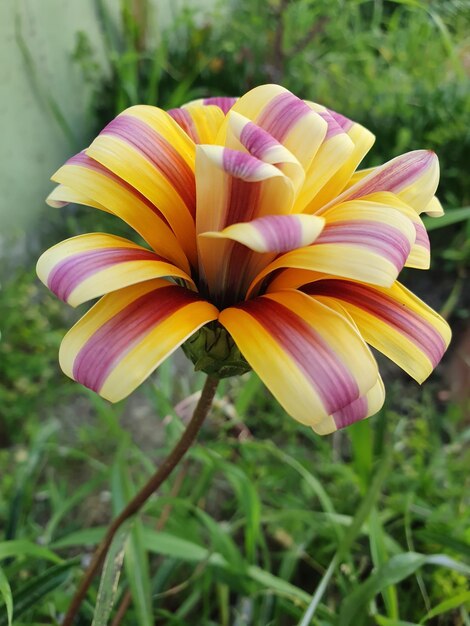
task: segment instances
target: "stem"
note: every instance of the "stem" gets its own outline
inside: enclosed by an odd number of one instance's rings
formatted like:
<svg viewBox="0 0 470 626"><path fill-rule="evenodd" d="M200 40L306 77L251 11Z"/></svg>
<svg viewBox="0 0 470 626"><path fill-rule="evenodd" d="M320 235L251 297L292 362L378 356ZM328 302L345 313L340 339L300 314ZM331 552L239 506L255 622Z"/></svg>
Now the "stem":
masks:
<svg viewBox="0 0 470 626"><path fill-rule="evenodd" d="M117 531L126 520L138 512L148 499L161 485L165 481L193 443L211 407L219 379L208 376L205 382L199 401L189 422L181 437L173 449L150 479L109 526L105 536L95 552L92 561L85 574L82 581L73 598L63 622L61 626L71 626L83 600L93 580L103 561Z"/></svg>

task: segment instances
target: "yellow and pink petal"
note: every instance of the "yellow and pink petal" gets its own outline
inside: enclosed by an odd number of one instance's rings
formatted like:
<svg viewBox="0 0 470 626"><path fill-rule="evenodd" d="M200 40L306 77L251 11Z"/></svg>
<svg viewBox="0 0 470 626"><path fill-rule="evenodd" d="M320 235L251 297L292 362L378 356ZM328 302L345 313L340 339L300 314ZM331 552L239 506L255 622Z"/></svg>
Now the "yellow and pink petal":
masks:
<svg viewBox="0 0 470 626"><path fill-rule="evenodd" d="M53 176L52 180L61 184L53 193L52 200L57 206L57 199L62 203L71 202L77 202L78 198L88 205L110 212L129 224L156 252L188 272L189 268L188 260L178 240L161 213L151 202L125 181L82 152L69 159ZM72 192L69 196L68 189Z"/></svg>
<svg viewBox="0 0 470 626"><path fill-rule="evenodd" d="M228 239L238 242L258 253L281 253L311 244L318 238L324 226L324 219L309 215L300 214L296 215L274 215L262 217L249 222L234 224L225 228L221 231L202 233L200 237Z"/></svg>
<svg viewBox="0 0 470 626"><path fill-rule="evenodd" d="M418 150L399 156L385 164L375 168L352 186L347 188L339 197L333 200L319 211L321 213L327 208L332 205L349 200L360 199L371 194L388 191L393 193L419 213L423 212L432 200L434 196L439 180L439 165L437 157L432 151Z"/></svg>
<svg viewBox="0 0 470 626"><path fill-rule="evenodd" d="M196 200L194 170L194 157L195 145L186 134L168 114L154 107L132 107L109 123L87 150L86 154L103 165L134 188L158 208L169 224L191 262L196 265L196 255L194 221Z"/></svg>
<svg viewBox="0 0 470 626"><path fill-rule="evenodd" d="M37 263L37 274L44 284L58 297L75 307L86 301L136 283L163 277L179 277L194 286L191 277L167 260L146 249L120 237L101 233L95 233L74 237L61 242L43 253Z"/></svg>
<svg viewBox="0 0 470 626"><path fill-rule="evenodd" d="M253 299L221 311L219 322L227 329L249 364L288 413L303 424L315 426L367 393L376 382L378 373L375 360L356 329L346 318L330 308L295 291L287 291Z"/></svg>
<svg viewBox="0 0 470 626"><path fill-rule="evenodd" d="M425 380L440 361L450 341L451 333L449 326L444 319L398 282L388 289L373 287L350 281L330 279L316 281L304 286L302 290L315 298L327 303L331 301L339 301L351 316L365 340L375 348L382 352L419 382Z"/></svg>
<svg viewBox="0 0 470 626"><path fill-rule="evenodd" d="M173 352L189 337L205 324L216 319L218 314L217 309L193 292L157 279L129 287L105 296L67 333L61 345L59 358L62 369L68 376L113 402L123 399L139 385Z"/></svg>
<svg viewBox="0 0 470 626"><path fill-rule="evenodd" d="M285 146L296 158L306 171L309 167L327 132L327 123L306 104L287 90L277 85L264 85L253 89L243 96L234 104L232 111L243 115L272 136L279 143ZM226 138L226 127L222 126L218 139L220 143L224 143Z"/></svg>
<svg viewBox="0 0 470 626"><path fill-rule="evenodd" d="M398 211L390 207L372 203L358 202L349 202L334 207L323 214L325 218L325 227L312 245L283 254L267 266L254 280L250 288L250 292L263 279L277 269L292 268L330 274L376 285L389 286L394 282L409 255L412 243L415 239L415 230L412 222Z"/></svg>

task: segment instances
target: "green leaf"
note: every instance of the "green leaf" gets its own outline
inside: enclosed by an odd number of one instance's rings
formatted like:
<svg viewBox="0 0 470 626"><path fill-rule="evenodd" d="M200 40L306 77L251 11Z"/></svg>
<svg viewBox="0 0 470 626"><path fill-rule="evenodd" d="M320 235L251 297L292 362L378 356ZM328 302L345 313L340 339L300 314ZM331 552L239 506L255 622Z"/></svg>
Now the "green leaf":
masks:
<svg viewBox="0 0 470 626"><path fill-rule="evenodd" d="M49 549L26 540L12 540L0 543L0 560L7 558L23 556L34 557L51 561L58 563L63 562L61 558Z"/></svg>
<svg viewBox="0 0 470 626"><path fill-rule="evenodd" d="M298 626L309 626L318 606L337 567L359 534L363 525L370 513L380 493L383 484L388 474L391 463L391 448L389 448L388 454L384 456L366 495L363 499L353 520L339 546L325 573L322 578L311 600L309 605Z"/></svg>
<svg viewBox="0 0 470 626"><path fill-rule="evenodd" d="M435 218L427 217L423 218L423 222L428 232L442 228L470 219L470 206L467 207L464 207L450 210L441 217Z"/></svg>
<svg viewBox="0 0 470 626"><path fill-rule="evenodd" d="M52 543L50 547L57 550L58 549L68 548L78 546L93 546L99 543L104 536L107 527L92 527L94 528L85 529L73 532L63 537ZM0 556L1 554L1 543L0 545Z"/></svg>
<svg viewBox="0 0 470 626"><path fill-rule="evenodd" d="M136 612L138 624L142 626L153 626L154 621L152 615L150 573L147 555L143 541L143 526L141 520L137 518L134 520L125 552L124 563L126 575ZM126 454L119 453L112 469L112 495L115 514L119 513L136 492L129 475Z"/></svg>
<svg viewBox="0 0 470 626"><path fill-rule="evenodd" d="M379 626L419 626L418 624L406 621L394 619L383 616L376 614L374 618Z"/></svg>
<svg viewBox="0 0 470 626"><path fill-rule="evenodd" d="M5 574L0 567L0 593L4 601L7 613L8 626L12 626L13 612L13 599L10 586Z"/></svg>
<svg viewBox="0 0 470 626"><path fill-rule="evenodd" d="M121 526L114 537L106 557L102 572L93 621L91 626L107 626L108 622L116 597L118 590L118 585L124 557L125 546L129 533L131 522L129 521Z"/></svg>
<svg viewBox="0 0 470 626"><path fill-rule="evenodd" d="M74 567L79 563L76 559L68 562L53 566L24 585L15 593L15 621L31 608L37 607L39 602L48 594L62 584L68 576L70 569ZM8 626L8 615L0 615L0 626Z"/></svg>
<svg viewBox="0 0 470 626"><path fill-rule="evenodd" d="M369 520L369 535L371 552L373 564L376 569L388 561L388 554L385 543L385 535L380 517L375 505L372 509ZM388 586L383 589L382 594L385 605L387 609L387 613L389 617L396 620L399 616L398 609L398 600L395 586Z"/></svg>
<svg viewBox="0 0 470 626"><path fill-rule="evenodd" d="M397 583L413 574L425 564L432 564L447 567L463 573L470 573L470 568L444 555L424 555L412 552L408 552L393 557L381 567L377 568L371 576L359 586L343 601L339 617L339 626L348 626L356 623L358 617L363 611L365 606L379 593L386 587Z"/></svg>
<svg viewBox="0 0 470 626"><path fill-rule="evenodd" d="M460 594L442 602L437 605L426 614L420 621L421 624L424 623L430 619L464 605L465 604L470 603L470 591Z"/></svg>

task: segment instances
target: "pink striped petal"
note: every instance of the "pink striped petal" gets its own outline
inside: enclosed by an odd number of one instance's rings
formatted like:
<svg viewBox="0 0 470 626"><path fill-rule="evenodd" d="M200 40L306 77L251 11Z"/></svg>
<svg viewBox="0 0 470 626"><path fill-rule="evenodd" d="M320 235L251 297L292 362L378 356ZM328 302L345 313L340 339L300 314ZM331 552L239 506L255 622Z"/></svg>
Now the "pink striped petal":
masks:
<svg viewBox="0 0 470 626"><path fill-rule="evenodd" d="M423 212L432 200L439 181L439 166L437 157L432 151L418 150L400 156L379 167L373 169L369 174L362 178L354 185L350 187L323 209L320 212L334 204L348 200L359 199L374 193L387 191L392 192L419 213Z"/></svg>
<svg viewBox="0 0 470 626"><path fill-rule="evenodd" d="M199 100L188 103L181 108L172 109L167 112L178 124L182 128L195 144L215 144L218 133L225 119L225 115L219 106L211 105L204 105L203 101Z"/></svg>
<svg viewBox="0 0 470 626"><path fill-rule="evenodd" d="M226 227L241 222L246 222L267 215L289 213L293 199L293 190L291 181L275 166L261 161L246 153L217 146L198 146L196 163L197 183L197 213L196 226L198 234L221 231ZM250 253L243 247L229 240L215 240L204 237L198 237L198 246L200 275L214 301L220 304L234 301L244 295L244 291L259 268L252 266Z"/></svg>
<svg viewBox="0 0 470 626"><path fill-rule="evenodd" d="M218 320L228 330L246 359L287 412L302 423L314 426L358 399L372 387L377 379L377 366L371 354L357 331L346 318L320 303L305 297L301 292L288 291L257 298L222 311Z"/></svg>
<svg viewBox="0 0 470 626"><path fill-rule="evenodd" d="M109 124L92 143L86 153L129 184L158 208L169 224L191 262L196 265L195 233L194 228L195 204L195 187L194 170L195 144L170 116L156 107L136 106L125 111Z"/></svg>
<svg viewBox="0 0 470 626"><path fill-rule="evenodd" d="M61 242L43 253L38 261L37 272L40 279L56 296L74 306L112 291L137 283L155 278L170 276L178 277L193 284L191 278L184 272L153 252L145 249L123 238L105 234L89 234L71 238Z"/></svg>
<svg viewBox="0 0 470 626"><path fill-rule="evenodd" d="M62 369L67 375L113 402L123 399L148 377L165 358L175 350L202 325L217 318L218 312L212 305L204 301L195 293L161 280L153 280L106 295L68 332L62 343L59 356Z"/></svg>
<svg viewBox="0 0 470 626"><path fill-rule="evenodd" d="M309 213L314 213L342 192L356 169L375 141L374 135L361 125L330 109L308 102L313 109L323 115L328 124L327 138L334 136L346 136L350 143L343 140L342 144L337 138L337 145L332 145L327 153L325 148L324 162L323 166L328 176L328 167L330 167L330 177L323 176L322 184L317 186L317 190L305 209ZM332 165L328 164L328 152L333 155L336 151L338 161ZM317 157L311 167L316 166ZM315 176L315 170L311 171Z"/></svg>
<svg viewBox="0 0 470 626"><path fill-rule="evenodd" d="M373 387L366 393L348 405L337 411L321 422L312 428L317 434L324 435L329 434L371 416L376 414L382 408L385 398L385 390L383 382L380 376Z"/></svg>
<svg viewBox="0 0 470 626"><path fill-rule="evenodd" d="M323 214L326 226L312 245L285 253L264 268L252 282L249 289L249 296L264 278L276 270L290 268L324 273L382 286L391 286L409 255L416 233L413 222L396 209L379 204L355 201L335 206Z"/></svg>
<svg viewBox="0 0 470 626"><path fill-rule="evenodd" d="M295 195L300 190L305 180L305 173L302 166L292 153L265 130L242 115L232 111L228 118L227 134L225 146L229 148L248 152L252 156L262 161L276 166L292 181Z"/></svg>
<svg viewBox="0 0 470 626"><path fill-rule="evenodd" d="M205 105L212 105L216 106L220 108L224 114L227 114L237 101L239 99L235 97L222 97L218 96L216 97L211 97L203 99L202 102Z"/></svg>
<svg viewBox="0 0 470 626"><path fill-rule="evenodd" d="M312 110L301 100L285 89L277 85L263 85L252 90L240 98L233 107L232 111L241 114L269 133L277 142L283 144L296 158L304 168L308 168L326 134L327 126L320 116Z"/></svg>
<svg viewBox="0 0 470 626"><path fill-rule="evenodd" d="M279 253L305 246L310 244L317 239L324 226L324 219L313 216L300 214L298 215L278 215L262 217L248 222L232 225L219 232L204 233L199 236L204 237L228 239L236 241L259 253Z"/></svg>
<svg viewBox="0 0 470 626"><path fill-rule="evenodd" d="M327 303L331 301L339 301L350 314L366 341L385 354L419 382L426 379L439 362L449 343L451 334L449 327L445 320L400 284L395 282L389 289L378 288L349 281L333 279L324 279L305 285L302 290L315 298Z"/></svg>
<svg viewBox="0 0 470 626"><path fill-rule="evenodd" d="M54 175L52 179L57 182L62 183L55 193L61 195L57 197L62 201L77 202L80 197L82 202L113 214L126 222L159 254L188 272L189 264L179 242L160 211L151 202L125 181L82 152L69 159ZM68 189L72 190L72 195L67 194Z"/></svg>

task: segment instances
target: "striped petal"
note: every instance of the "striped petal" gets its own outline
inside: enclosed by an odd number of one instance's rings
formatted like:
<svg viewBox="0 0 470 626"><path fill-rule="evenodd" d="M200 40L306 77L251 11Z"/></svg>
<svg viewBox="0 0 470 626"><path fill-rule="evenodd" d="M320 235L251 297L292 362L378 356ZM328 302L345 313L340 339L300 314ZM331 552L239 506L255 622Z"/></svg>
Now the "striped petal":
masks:
<svg viewBox="0 0 470 626"><path fill-rule="evenodd" d="M236 224L229 226L221 231L204 233L199 236L203 237L230 239L236 241L259 253L279 253L308 245L315 241L323 229L324 223L323 219L315 216L300 214L296 215L282 215L261 217L250 222Z"/></svg>
<svg viewBox="0 0 470 626"><path fill-rule="evenodd" d="M385 388L382 380L379 375L377 381L368 392L356 400L326 418L321 422L312 427L317 434L324 435L329 434L371 416L376 414L382 408L385 398Z"/></svg>
<svg viewBox="0 0 470 626"><path fill-rule="evenodd" d="M329 112L323 107L318 107L318 113L324 120L327 124L327 133L322 143L310 165L306 173L306 180L298 199L297 200L295 210L299 211L313 212L314 206L310 206L313 200L320 191L340 168L346 163L351 156L354 150L354 144L348 135ZM336 192L334 196L339 195Z"/></svg>
<svg viewBox="0 0 470 626"><path fill-rule="evenodd" d="M79 191L66 186L67 185L57 185L47 197L46 201L48 205L54 208L62 208L70 203L83 205L92 207L106 212L110 212L104 206L97 202L95 202L87 196Z"/></svg>
<svg viewBox="0 0 470 626"><path fill-rule="evenodd" d="M55 182L62 183L53 193L52 202L56 203L58 199L62 203L79 201L89 205L112 213L130 225L159 254L189 272L189 264L186 256L173 232L162 215L155 206L134 188L100 164L92 159L82 152L73 157L51 177ZM73 193L68 195L69 188Z"/></svg>
<svg viewBox="0 0 470 626"><path fill-rule="evenodd" d="M305 171L299 162L289 150L275 139L266 131L242 115L232 111L229 115L227 122L227 134L225 146L231 149L245 151L261 161L275 165L292 181L295 196L305 182Z"/></svg>
<svg viewBox="0 0 470 626"><path fill-rule="evenodd" d="M196 164L197 192L197 213L196 224L198 233L220 230L232 224L257 218L265 215L288 214L292 206L293 196L292 183L278 168L248 154L219 146L205 146L198 146Z"/></svg>
<svg viewBox="0 0 470 626"><path fill-rule="evenodd" d="M205 105L200 101L194 101L182 107L169 110L168 113L186 133L192 140L196 144L215 144L217 135L225 118L225 115L219 106L209 106Z"/></svg>
<svg viewBox="0 0 470 626"><path fill-rule="evenodd" d="M217 318L218 312L214 306L202 300L193 292L157 279L129 287L105 296L67 333L61 345L59 358L62 369L69 376L112 402L116 402L127 396L151 374L163 360L178 348L185 340L206 323Z"/></svg>
<svg viewBox="0 0 470 626"><path fill-rule="evenodd" d="M288 291L257 298L222 311L218 320L226 328L253 369L288 413L303 424L314 426L321 423L331 415L349 405L370 390L377 380L377 366L370 352L357 331L347 319L328 307L307 297L299 292Z"/></svg>
<svg viewBox="0 0 470 626"><path fill-rule="evenodd" d="M289 213L293 199L293 190L291 181L275 166L264 162L248 154L219 146L198 146L196 163L197 185L197 216L196 225L198 233L217 232L228 226L241 222L248 222L263 216ZM246 249L229 240L223 239L215 240L199 236L198 243L200 266L200 274L215 302L224 302L224 294L230 294L231 302L235 301L247 287L260 268L253 269L251 265L251 256Z"/></svg>
<svg viewBox="0 0 470 626"><path fill-rule="evenodd" d="M195 145L188 136L168 114L155 107L145 106L135 106L125 111L108 124L87 150L86 154L103 165L138 191L158 208L168 222L191 262L196 264L196 249L194 223L196 194L195 190L194 165Z"/></svg>
<svg viewBox="0 0 470 626"><path fill-rule="evenodd" d="M278 142L285 146L296 158L306 171L326 135L327 125L324 120L301 100L285 89L277 85L263 85L253 89L240 98L234 105L231 110L244 116L254 122L268 133ZM225 143L226 128L222 127L221 132L218 139L219 143Z"/></svg>
<svg viewBox="0 0 470 626"><path fill-rule="evenodd" d="M419 382L425 380L440 361L450 341L451 333L447 322L418 298L398 282L388 289L372 287L353 282L333 279L315 281L301 289L315 298L321 298L323 302L336 299L348 311L366 341L387 356Z"/></svg>
<svg viewBox="0 0 470 626"><path fill-rule="evenodd" d="M337 167L333 165L333 174L329 179L321 188L308 205L306 211L312 213L340 194L343 190L354 172L375 141L375 137L371 132L361 125L333 111L314 103L307 102L313 109L321 114L327 114L331 117L347 136L354 146L350 152L348 147L341 151L342 163L340 161ZM329 122L329 133L336 132L334 126ZM325 165L327 161L325 154ZM340 153L339 146L337 152ZM317 159L313 162L316 163Z"/></svg>
<svg viewBox="0 0 470 626"><path fill-rule="evenodd" d="M191 278L183 271L151 251L120 237L106 234L97 233L78 236L65 240L44 252L38 261L37 272L40 279L58 297L75 307L86 301L136 283L166 276L171 276L181 278L193 284Z"/></svg>
<svg viewBox="0 0 470 626"><path fill-rule="evenodd" d="M375 168L367 175L362 178L354 185L350 187L334 200L330 204L356 199L378 192L388 191L393 193L419 213L424 211L433 198L439 181L439 165L437 157L432 151L418 150L400 156L379 167ZM327 205L321 212L331 205Z"/></svg>
<svg viewBox="0 0 470 626"><path fill-rule="evenodd" d="M379 203L397 210L411 220L414 226L416 235L406 262L404 266L420 269L429 269L430 265L430 241L425 227L422 220L416 211L400 199L397 195L390 192L379 192L367 196L363 202L370 202Z"/></svg>
<svg viewBox="0 0 470 626"><path fill-rule="evenodd" d="M313 245L289 252L281 256L267 266L254 280L250 288L250 292L262 279L275 270L286 268L294 268L330 274L382 286L391 286L403 267L415 238L415 230L412 222L397 210L380 204L360 202L349 202L334 207L324 214L326 222L325 227Z"/></svg>

